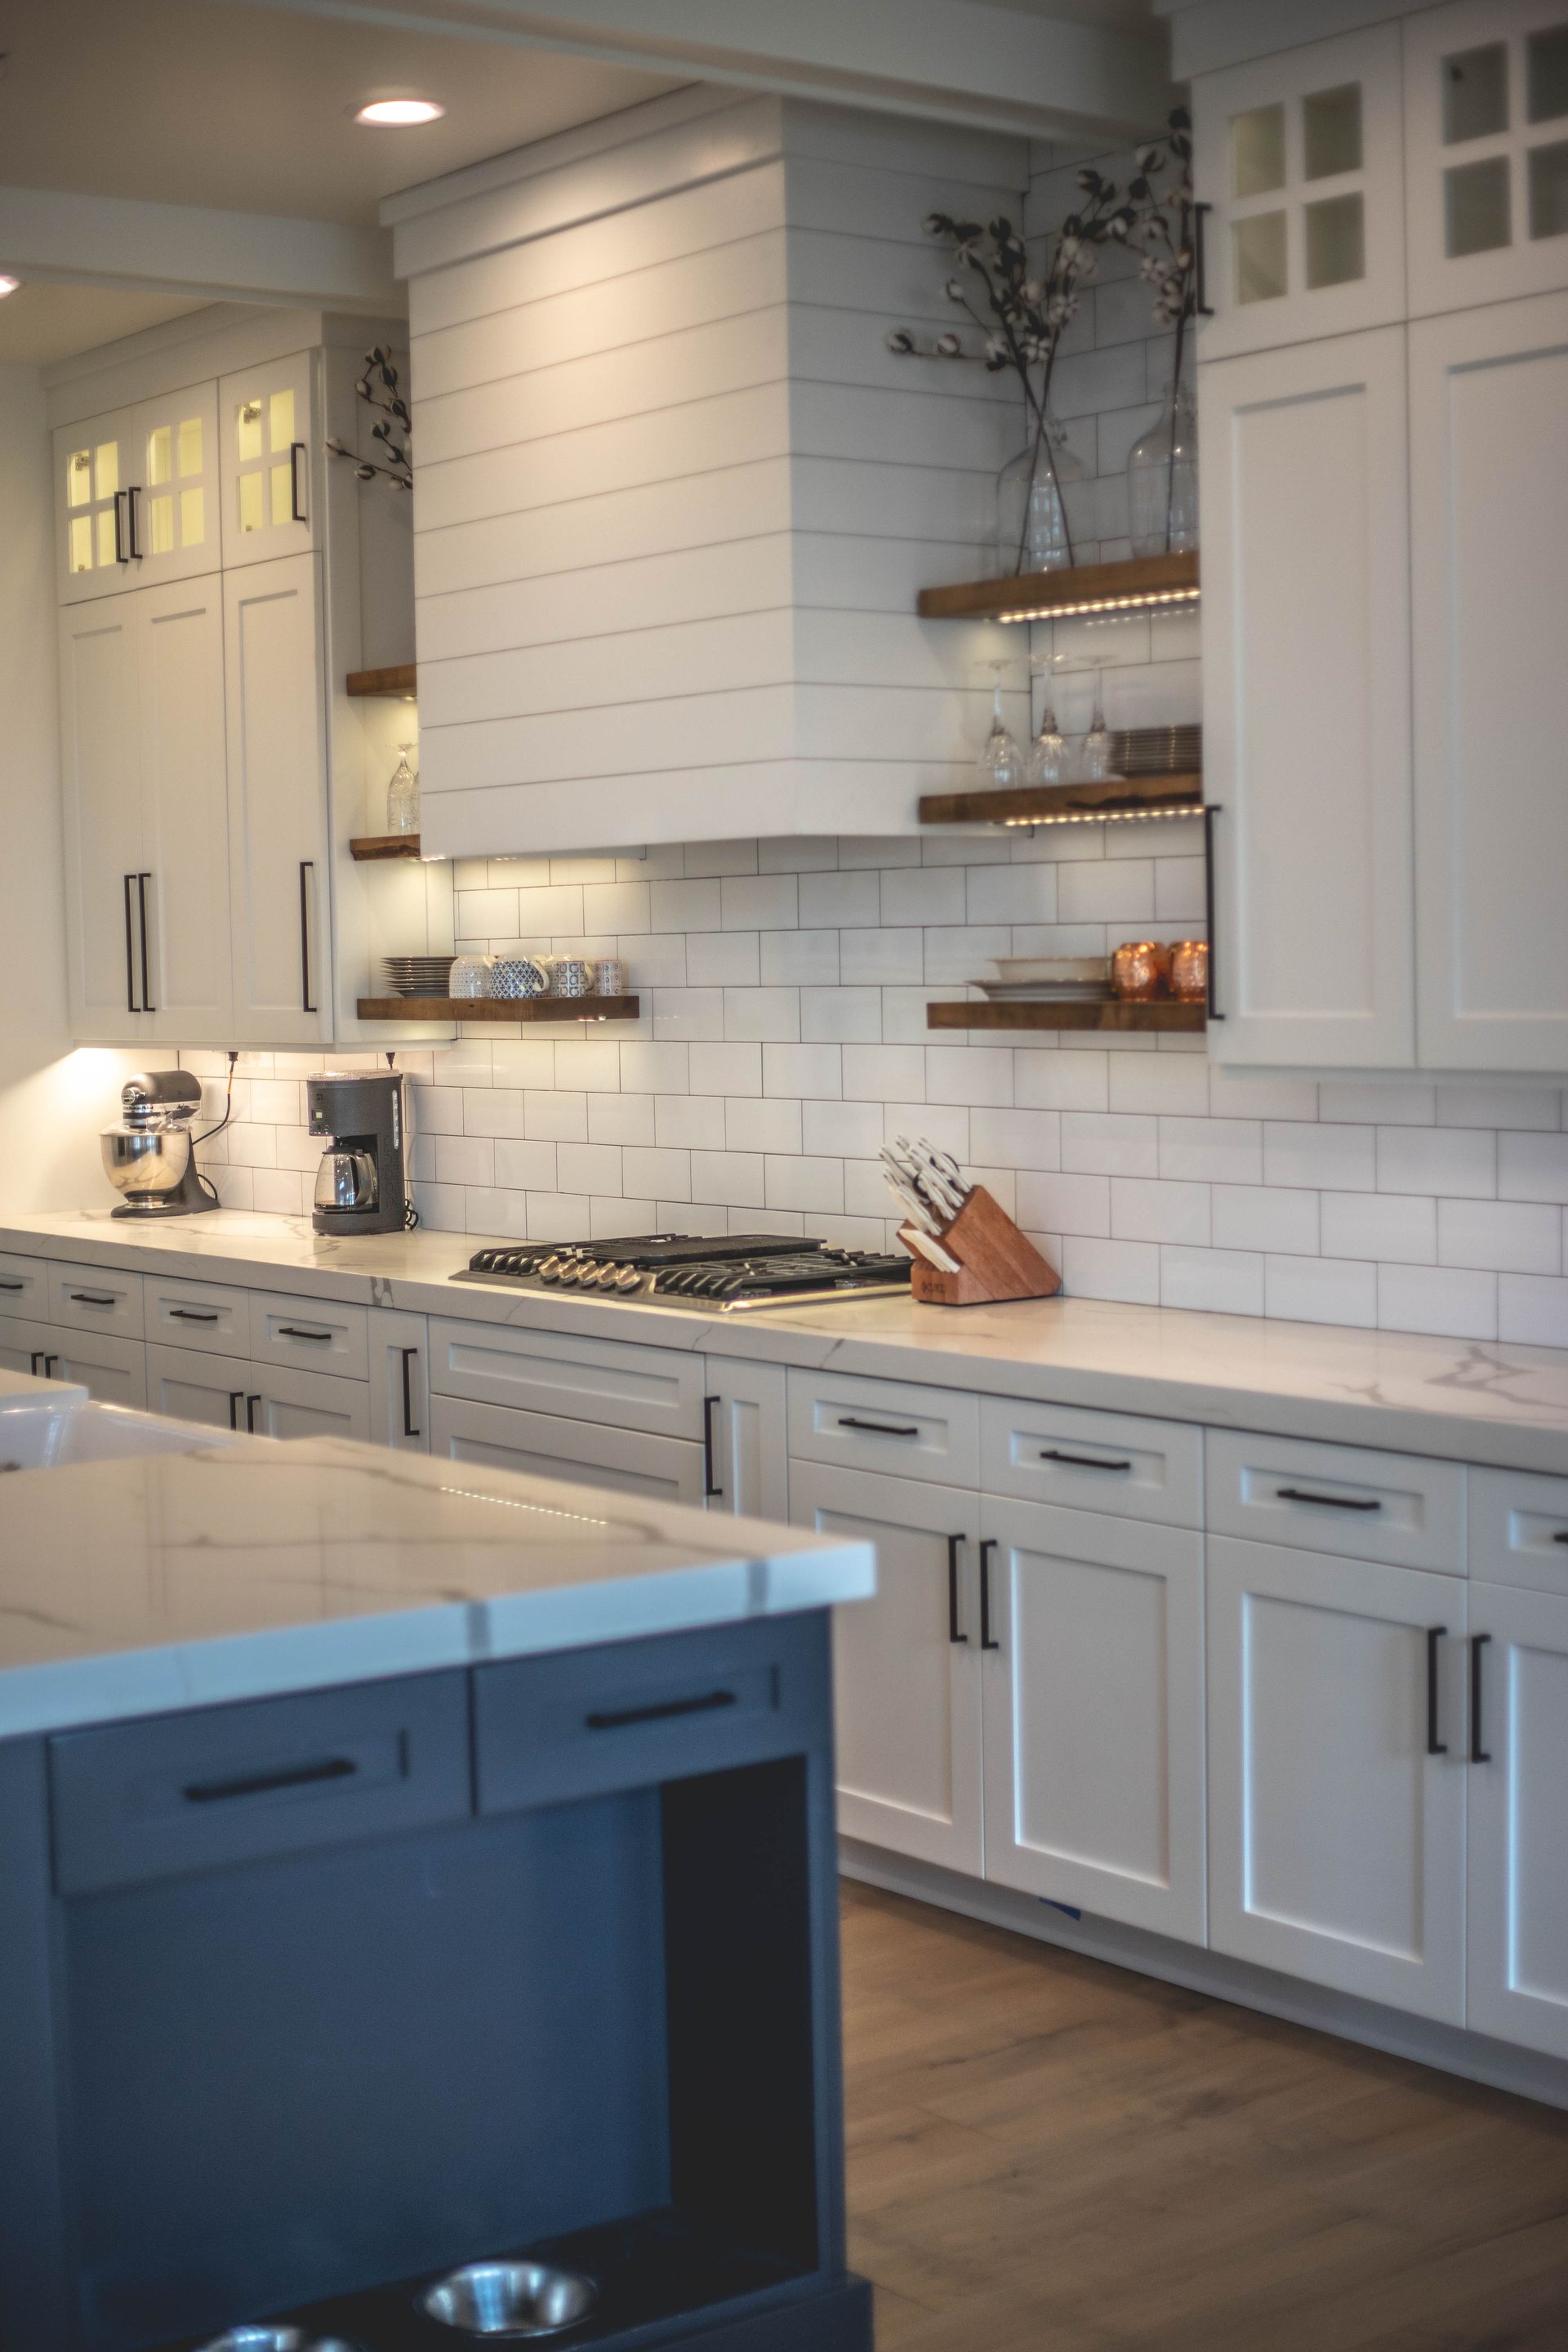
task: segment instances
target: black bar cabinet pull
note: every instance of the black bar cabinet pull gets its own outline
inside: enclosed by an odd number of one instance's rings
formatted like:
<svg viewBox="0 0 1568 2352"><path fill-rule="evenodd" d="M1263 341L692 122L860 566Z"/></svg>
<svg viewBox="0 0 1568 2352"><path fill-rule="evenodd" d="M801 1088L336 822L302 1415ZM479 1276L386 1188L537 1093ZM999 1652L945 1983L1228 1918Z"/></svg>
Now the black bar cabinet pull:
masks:
<svg viewBox="0 0 1568 2352"><path fill-rule="evenodd" d="M948 1570L949 1633L950 1645L967 1644L968 1635L961 1630L959 1616L959 1550L967 1538L963 1534L947 1537Z"/></svg>
<svg viewBox="0 0 1568 2352"><path fill-rule="evenodd" d="M1349 1497L1321 1494L1290 1486L1276 1489L1279 1499L1312 1506L1364 1513L1375 1513L1381 1510L1383 1502L1378 1498Z"/></svg>
<svg viewBox="0 0 1568 2352"><path fill-rule="evenodd" d="M704 1498L721 1497L723 1491L714 1477L715 1460L712 1423L713 1409L722 1402L717 1395L710 1395L703 1398L703 1429Z"/></svg>
<svg viewBox="0 0 1568 2352"><path fill-rule="evenodd" d="M33 1377L37 1378L46 1376L40 1371L40 1364L44 1360L40 1351L33 1351L30 1356L30 1371Z"/></svg>
<svg viewBox="0 0 1568 2352"><path fill-rule="evenodd" d="M331 1331L315 1330L301 1327L279 1326L277 1335L324 1344L331 1344L332 1335Z"/></svg>
<svg viewBox="0 0 1568 2352"><path fill-rule="evenodd" d="M1438 1671L1439 1643L1447 1634L1447 1625L1437 1625L1426 1628L1426 1753L1431 1757L1448 1753L1447 1744L1438 1738Z"/></svg>
<svg viewBox="0 0 1568 2352"><path fill-rule="evenodd" d="M1208 202L1199 202L1193 205L1194 246L1194 309L1197 316L1211 317L1215 313L1206 299L1206 219L1213 208Z"/></svg>
<svg viewBox="0 0 1568 2352"><path fill-rule="evenodd" d="M310 950L309 911L310 877L313 872L313 860L300 861L300 911L302 1011L312 1013L318 1009L311 998L310 977Z"/></svg>
<svg viewBox="0 0 1568 2352"><path fill-rule="evenodd" d="M14 1291L21 1291L26 1286L21 1279L7 1278L0 1281L0 1290Z"/></svg>
<svg viewBox="0 0 1568 2352"><path fill-rule="evenodd" d="M187 1784L182 1792L186 1801L198 1804L240 1799L297 1787L315 1785L353 1777L359 1769L353 1759L337 1756L305 1764L225 1780Z"/></svg>
<svg viewBox="0 0 1568 2352"><path fill-rule="evenodd" d="M1043 1449L1040 1459L1092 1471L1116 1473L1130 1471L1133 1465L1131 1460L1099 1459L1081 1455L1057 1449Z"/></svg>
<svg viewBox="0 0 1568 2352"><path fill-rule="evenodd" d="M122 512L122 500L128 501L128 492L117 490L113 495L113 517L115 563L122 565L130 562L130 553L126 527Z"/></svg>
<svg viewBox="0 0 1568 2352"><path fill-rule="evenodd" d="M52 1379L56 1376L54 1368L58 1364L59 1359L56 1354L45 1353L42 1360L43 1363L44 1378Z"/></svg>
<svg viewBox="0 0 1568 2352"><path fill-rule="evenodd" d="M142 493L141 486L131 486L127 492L128 539L130 557L134 560L141 560L143 551L140 542L138 500Z"/></svg>
<svg viewBox="0 0 1568 2352"><path fill-rule="evenodd" d="M124 912L127 1009L133 1013L139 1010L136 997L132 901L132 888L136 877L128 872L122 877Z"/></svg>
<svg viewBox="0 0 1568 2352"><path fill-rule="evenodd" d="M991 1634L990 1617L990 1558L996 1547L995 1539L983 1539L978 1547L981 1617L981 1650L997 1651L1001 1645Z"/></svg>
<svg viewBox="0 0 1568 2352"><path fill-rule="evenodd" d="M71 1302L87 1304L98 1307L112 1307L117 1302L115 1297L111 1295L72 1292L67 1295Z"/></svg>
<svg viewBox="0 0 1568 2352"><path fill-rule="evenodd" d="M246 1395L246 1426L248 1433L256 1433L256 1423L255 1417L256 1408L265 1401L260 1393Z"/></svg>
<svg viewBox="0 0 1568 2352"><path fill-rule="evenodd" d="M1215 818L1222 813L1219 804L1208 803L1204 806L1205 933L1207 942L1205 1017L1211 1023L1226 1018L1217 1003L1216 901L1215 846Z"/></svg>
<svg viewBox="0 0 1568 2352"><path fill-rule="evenodd" d="M414 1424L411 1378L413 1362L418 1352L416 1348L408 1347L399 1350L402 1360L403 1433L411 1438L416 1438L423 1433Z"/></svg>
<svg viewBox="0 0 1568 2352"><path fill-rule="evenodd" d="M864 1433L900 1437L914 1437L919 1435L919 1425L896 1425L874 1423L853 1416L839 1416L837 1425L844 1428Z"/></svg>
<svg viewBox="0 0 1568 2352"><path fill-rule="evenodd" d="M584 1724L590 1730L607 1730L724 1709L738 1704L735 1692L721 1689L700 1696L618 1710L588 1713Z"/></svg>
<svg viewBox="0 0 1568 2352"><path fill-rule="evenodd" d="M229 1425L231 1429L237 1432L240 1426L239 1418L240 1408L245 1402L245 1392L241 1391L229 1392Z"/></svg>
<svg viewBox="0 0 1568 2352"><path fill-rule="evenodd" d="M1562 1545L1568 1545L1568 1530L1562 1530L1554 1533L1552 1539L1555 1543Z"/></svg>
<svg viewBox="0 0 1568 2352"><path fill-rule="evenodd" d="M199 1311L178 1307L169 1309L170 1319L181 1319L195 1323L216 1324L220 1318L216 1311Z"/></svg>
<svg viewBox="0 0 1568 2352"><path fill-rule="evenodd" d="M291 519L299 523L308 520L302 497L300 461L306 454L306 444L296 441L291 444L289 452Z"/></svg>
<svg viewBox="0 0 1568 2352"><path fill-rule="evenodd" d="M148 941L147 886L153 877L150 871L137 874L137 882L142 974L142 1010L151 1013L158 1009L149 999L150 969Z"/></svg>
<svg viewBox="0 0 1568 2352"><path fill-rule="evenodd" d="M1493 1759L1483 1744L1483 1650L1493 1638L1485 1633L1471 1636L1469 1668L1470 1727L1469 1759L1475 1763L1489 1763Z"/></svg>

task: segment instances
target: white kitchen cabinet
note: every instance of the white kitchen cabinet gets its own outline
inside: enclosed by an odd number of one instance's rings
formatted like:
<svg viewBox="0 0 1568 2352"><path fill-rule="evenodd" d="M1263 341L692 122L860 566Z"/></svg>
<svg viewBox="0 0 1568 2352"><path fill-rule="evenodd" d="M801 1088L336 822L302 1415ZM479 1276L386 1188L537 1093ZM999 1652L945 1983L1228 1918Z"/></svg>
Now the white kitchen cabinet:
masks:
<svg viewBox="0 0 1568 2352"><path fill-rule="evenodd" d="M0 1320L0 1369L34 1374L85 1388L92 1401L142 1409L146 1405L145 1351L140 1339L129 1339L109 1333L94 1334L51 1324L7 1317Z"/></svg>
<svg viewBox="0 0 1568 2352"><path fill-rule="evenodd" d="M146 1350L147 1409L179 1420L243 1432L247 1425L247 1398L257 1393L254 1369L246 1360L221 1356L192 1347L150 1344Z"/></svg>
<svg viewBox="0 0 1568 2352"><path fill-rule="evenodd" d="M169 393L57 429L53 437L59 599L72 604L218 571L217 416L214 385L207 382Z"/></svg>
<svg viewBox="0 0 1568 2352"><path fill-rule="evenodd" d="M1205 221L1205 292L1214 314L1200 322L1198 352L1205 360L1367 329L1402 319L1405 306L1404 191L1401 170L1401 49L1398 26L1384 24L1197 78L1193 93L1196 196L1210 209Z"/></svg>
<svg viewBox="0 0 1568 2352"><path fill-rule="evenodd" d="M222 558L225 570L283 556L310 552L313 547L319 444L315 354L303 351L224 376L216 393L221 446L222 501Z"/></svg>
<svg viewBox="0 0 1568 2352"><path fill-rule="evenodd" d="M1201 369L1205 794L1213 804L1215 911L1209 1055L1221 1064L1400 1068L1414 1062L1409 587L1405 330L1393 327L1217 362Z"/></svg>
<svg viewBox="0 0 1568 2352"><path fill-rule="evenodd" d="M1209 1942L1217 1951L1458 2026L1465 2021L1466 1746L1461 1689L1468 1591L1462 1579L1214 1536L1207 1544L1209 1781Z"/></svg>
<svg viewBox="0 0 1568 2352"><path fill-rule="evenodd" d="M1562 879L1568 871L1568 798L1559 783L1568 726L1568 664L1563 661L1561 620L1568 600L1568 472L1558 456L1568 406L1568 294L1552 294L1418 321L1410 330L1415 813L1419 1062L1429 1068L1562 1072L1568 1068L1568 922L1563 921Z"/></svg>
<svg viewBox="0 0 1568 2352"><path fill-rule="evenodd" d="M368 1361L372 1443L405 1452L428 1453L431 1449L429 1363L426 1318L387 1308L368 1309Z"/></svg>
<svg viewBox="0 0 1568 2352"><path fill-rule="evenodd" d="M151 1017L142 1011L138 895L143 843L138 636L133 600L124 596L65 607L59 619L59 665L69 993L73 1037L101 1044L134 1043L153 1035Z"/></svg>
<svg viewBox="0 0 1568 2352"><path fill-rule="evenodd" d="M128 405L58 429L53 437L58 597L63 605L89 602L124 592L131 584L132 555L130 488L135 478L135 405Z"/></svg>
<svg viewBox="0 0 1568 2352"><path fill-rule="evenodd" d="M233 970L232 1044L310 1045L331 1034L331 953L323 672L318 558L305 553L224 574L225 683L227 719L227 815Z"/></svg>
<svg viewBox="0 0 1568 2352"><path fill-rule="evenodd" d="M371 1434L368 1385L365 1381L268 1364L251 1364L244 1425L255 1433L279 1439L329 1436L369 1443Z"/></svg>
<svg viewBox="0 0 1568 2352"><path fill-rule="evenodd" d="M709 1357L705 1360L704 1427L706 1505L709 1509L783 1523L788 1520L788 1483L785 1372L783 1367Z"/></svg>
<svg viewBox="0 0 1568 2352"><path fill-rule="evenodd" d="M1564 1836L1563 1800L1568 1782L1568 1596L1476 1581L1470 1588L1471 1682L1467 2023L1472 2030L1568 2059L1568 1839Z"/></svg>
<svg viewBox="0 0 1568 2352"><path fill-rule="evenodd" d="M703 1360L684 1350L605 1339L585 1333L437 1318L430 1323L431 1383L437 1392L479 1402L602 1423L619 1430L699 1443L702 1433Z"/></svg>
<svg viewBox="0 0 1568 2352"><path fill-rule="evenodd" d="M226 758L221 580L216 570L196 577L138 590L131 600L139 689L142 843L137 883L138 937L142 996L152 1036L174 1045L217 1045L229 1042L231 1006L228 848L223 782Z"/></svg>
<svg viewBox="0 0 1568 2352"><path fill-rule="evenodd" d="M877 1557L876 1597L835 1612L836 1743L840 1831L920 1860L980 1876L984 1865L982 1708L976 1570L979 1504L974 1493L795 1458L789 1464L791 1517L795 1525L874 1544Z"/></svg>
<svg viewBox="0 0 1568 2352"><path fill-rule="evenodd" d="M1118 1517L985 1496L982 1506L984 1612L978 1629L994 1646L982 1650L984 1727L984 1873L988 1880L1189 1942L1205 1941L1205 1753L1203 1545L1198 1533Z"/></svg>
<svg viewBox="0 0 1568 2352"><path fill-rule="evenodd" d="M1410 314L1414 318L1568 286L1568 10L1563 0L1460 0L1460 5L1427 9L1405 19L1405 167Z"/></svg>
<svg viewBox="0 0 1568 2352"><path fill-rule="evenodd" d="M701 1508L703 1483L703 1449L700 1444L538 1412L481 1403L437 1393L430 1404L431 1452L439 1458L495 1467Z"/></svg>

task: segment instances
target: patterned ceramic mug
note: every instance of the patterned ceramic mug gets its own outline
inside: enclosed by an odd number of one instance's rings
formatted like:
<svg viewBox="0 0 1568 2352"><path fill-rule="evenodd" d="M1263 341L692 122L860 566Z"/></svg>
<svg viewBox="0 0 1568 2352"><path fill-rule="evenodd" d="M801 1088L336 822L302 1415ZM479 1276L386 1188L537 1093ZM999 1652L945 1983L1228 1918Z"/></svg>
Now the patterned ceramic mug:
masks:
<svg viewBox="0 0 1568 2352"><path fill-rule="evenodd" d="M547 992L552 982L547 961L535 957L521 956L497 960L493 967L493 993L499 997L518 999L538 997Z"/></svg>
<svg viewBox="0 0 1568 2352"><path fill-rule="evenodd" d="M553 959L551 979L551 992L565 998L579 998L591 993L593 985L593 967L586 960L577 957L563 956Z"/></svg>

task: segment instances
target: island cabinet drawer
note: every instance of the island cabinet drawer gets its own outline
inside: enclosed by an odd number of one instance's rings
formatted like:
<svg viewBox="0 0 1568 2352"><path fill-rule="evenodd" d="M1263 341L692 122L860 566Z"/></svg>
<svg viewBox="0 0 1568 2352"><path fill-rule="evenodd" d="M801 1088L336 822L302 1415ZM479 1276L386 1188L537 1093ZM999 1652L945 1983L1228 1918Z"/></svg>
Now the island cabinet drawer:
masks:
<svg viewBox="0 0 1568 2352"><path fill-rule="evenodd" d="M92 1266L51 1262L48 1267L48 1320L76 1329L110 1332L122 1339L139 1339L143 1335L142 1278L139 1274Z"/></svg>
<svg viewBox="0 0 1568 2352"><path fill-rule="evenodd" d="M928 1386L794 1370L787 1375L790 1456L969 1487L979 1485L979 1409L975 1396Z"/></svg>
<svg viewBox="0 0 1568 2352"><path fill-rule="evenodd" d="M182 1278L150 1276L143 1277L144 1336L151 1342L234 1356L247 1356L250 1349L250 1297L246 1290Z"/></svg>
<svg viewBox="0 0 1568 2352"><path fill-rule="evenodd" d="M46 1261L11 1253L0 1253L0 1315L29 1317L42 1320L47 1309L48 1268Z"/></svg>
<svg viewBox="0 0 1568 2352"><path fill-rule="evenodd" d="M48 1741L54 1873L59 1893L74 1895L415 1829L462 1817L471 1811L468 1675L455 1671L260 1700L56 1736Z"/></svg>
<svg viewBox="0 0 1568 2352"><path fill-rule="evenodd" d="M367 1381L369 1367L367 1309L361 1306L266 1293L251 1293L249 1299L249 1353L257 1365L278 1365Z"/></svg>
<svg viewBox="0 0 1568 2352"><path fill-rule="evenodd" d="M1066 1406L988 1399L980 1403L982 1486L989 1493L1196 1529L1203 1525L1202 1431L1194 1426Z"/></svg>
<svg viewBox="0 0 1568 2352"><path fill-rule="evenodd" d="M1423 1457L1258 1434L1210 1431L1206 1434L1206 1527L1213 1533L1447 1573L1466 1572L1466 1474L1460 1465Z"/></svg>
<svg viewBox="0 0 1568 2352"><path fill-rule="evenodd" d="M497 1664L474 1673L475 1740L479 1810L485 1814L529 1808L753 1764L801 1751L827 1736L829 1693L826 1612L814 1612Z"/></svg>
<svg viewBox="0 0 1568 2352"><path fill-rule="evenodd" d="M1568 1477L1479 1468L1469 1471L1469 1568L1473 1577L1541 1591L1568 1594Z"/></svg>
<svg viewBox="0 0 1568 2352"><path fill-rule="evenodd" d="M697 1442L702 1437L702 1359L685 1351L559 1332L433 1318L429 1328L431 1387L436 1393Z"/></svg>

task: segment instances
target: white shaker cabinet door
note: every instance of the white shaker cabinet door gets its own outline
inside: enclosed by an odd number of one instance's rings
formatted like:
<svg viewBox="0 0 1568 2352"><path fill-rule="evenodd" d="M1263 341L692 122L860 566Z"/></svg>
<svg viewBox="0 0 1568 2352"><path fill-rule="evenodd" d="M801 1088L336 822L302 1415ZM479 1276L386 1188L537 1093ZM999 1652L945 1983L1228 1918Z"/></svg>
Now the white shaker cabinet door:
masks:
<svg viewBox="0 0 1568 2352"><path fill-rule="evenodd" d="M791 1517L795 1525L873 1544L877 1559L876 1597L834 1612L837 1772L840 1832L907 1855L978 1877L984 1867L980 1643L975 1575L978 1498L972 1493L865 1471L794 1459L790 1466Z"/></svg>
<svg viewBox="0 0 1568 2352"><path fill-rule="evenodd" d="M1399 321L1405 314L1404 190L1401 169L1400 39L1397 25L1384 25L1284 51L1196 79L1194 89L1194 173L1197 198L1210 208L1204 222L1206 297L1213 314L1199 321L1198 355L1208 360Z"/></svg>
<svg viewBox="0 0 1568 2352"><path fill-rule="evenodd" d="M1568 1787L1568 1596L1476 1582L1470 1587L1471 1675L1468 1990L1467 2023L1473 2030L1568 2059L1568 1832L1564 1819L1564 1791Z"/></svg>
<svg viewBox="0 0 1568 2352"><path fill-rule="evenodd" d="M222 561L226 569L310 551L315 543L313 515L320 461L315 424L315 358L307 351L221 379L217 388L222 481Z"/></svg>
<svg viewBox="0 0 1568 2352"><path fill-rule="evenodd" d="M331 977L329 869L326 850L326 745L318 557L307 554L247 567L224 576L230 890L234 974L233 1044L283 1046L316 1043L328 1033Z"/></svg>
<svg viewBox="0 0 1568 2352"><path fill-rule="evenodd" d="M748 1363L710 1356L705 1359L704 1428L706 1508L748 1517L784 1522L788 1518L788 1493L785 1371L783 1366Z"/></svg>
<svg viewBox="0 0 1568 2352"><path fill-rule="evenodd" d="M1394 327L1215 363L1200 370L1206 798L1212 803L1215 897L1210 1056L1216 1062L1280 1066L1409 1067L1414 1057L1410 778L1410 662L1405 335Z"/></svg>
<svg viewBox="0 0 1568 2352"><path fill-rule="evenodd" d="M1460 1683L1468 1593L1458 1578L1215 1537L1207 1545L1210 1945L1216 1951L1458 2026L1465 2021L1465 1747Z"/></svg>
<svg viewBox="0 0 1568 2352"><path fill-rule="evenodd" d="M141 689L143 852L138 889L145 902L146 1001L152 1009L151 1034L175 1045L215 1045L229 1042L231 995L222 592L220 575L213 572L137 592L133 598Z"/></svg>
<svg viewBox="0 0 1568 2352"><path fill-rule="evenodd" d="M71 1024L73 1038L83 1044L136 1043L153 1035L152 1018L142 1012L139 878L143 870L140 698L134 598L126 595L67 606L59 615L59 688Z"/></svg>
<svg viewBox="0 0 1568 2352"><path fill-rule="evenodd" d="M1405 161L1410 315L1415 318L1568 286L1568 6L1563 0L1459 0L1459 5L1421 10L1404 18Z"/></svg>
<svg viewBox="0 0 1568 2352"><path fill-rule="evenodd" d="M1563 786L1564 743L1568 743L1568 672L1563 623L1568 605L1568 467L1562 456L1568 405L1568 296L1561 293L1423 320L1410 328L1419 1061L1428 1068L1562 1072L1568 1069L1568 926L1563 902L1568 866L1568 793Z"/></svg>
<svg viewBox="0 0 1568 2352"><path fill-rule="evenodd" d="M985 1761L985 1876L994 1882L1193 1943L1205 1940L1203 1543L1197 1532L987 1496L983 1507L983 1609L978 1632L995 1646L983 1653Z"/></svg>
<svg viewBox="0 0 1568 2352"><path fill-rule="evenodd" d="M63 606L123 593L133 584L134 519L132 512L132 487L137 481L138 410L129 407L58 428L52 440L55 483L58 594Z"/></svg>

